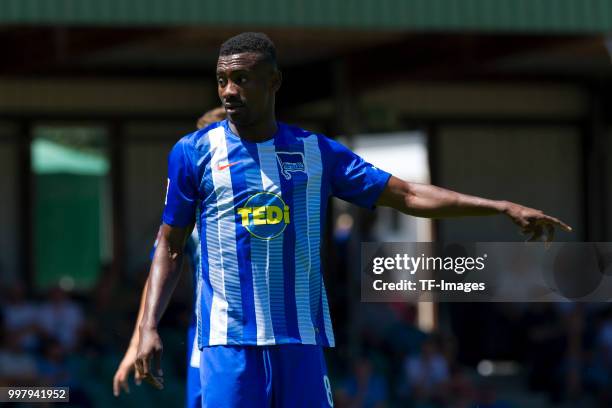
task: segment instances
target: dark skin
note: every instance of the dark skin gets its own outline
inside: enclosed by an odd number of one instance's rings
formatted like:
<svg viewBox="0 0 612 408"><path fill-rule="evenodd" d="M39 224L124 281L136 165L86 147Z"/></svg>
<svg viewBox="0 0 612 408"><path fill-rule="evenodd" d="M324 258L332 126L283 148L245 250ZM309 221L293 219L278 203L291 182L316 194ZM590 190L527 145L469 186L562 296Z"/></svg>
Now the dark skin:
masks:
<svg viewBox="0 0 612 408"><path fill-rule="evenodd" d="M491 200L475 196L471 196L431 185L408 182L392 176L385 189L377 201L377 205L391 207L405 214L433 219L472 216L485 216L502 214L508 216L520 229L523 234L530 234L529 242L540 240L545 234L547 243L554 239L555 228L560 228L568 232L572 231L571 227L554 217L545 214L541 211L508 201Z"/></svg>
<svg viewBox="0 0 612 408"><path fill-rule="evenodd" d="M467 195L435 186L410 182L391 176L376 204L393 208L405 214L429 218L441 218L474 216L505 215L520 228L521 232L531 235L530 241L540 240L545 234L547 243L553 239L556 227L571 231L570 227L561 221L538 210L507 201L498 201ZM282 78L275 66L253 52L220 57L217 64L217 79L219 96L227 114L231 130L240 137L251 142L257 142L271 139L277 130L275 115L275 94L279 89ZM138 375L158 388L164 387L160 364L162 343L156 329L178 280L185 241L191 232L191 228L179 228L164 224L161 229L161 234L151 269L145 303L145 308L140 326L140 336L136 364Z"/></svg>
<svg viewBox="0 0 612 408"><path fill-rule="evenodd" d="M179 279L183 258L183 250L187 238L192 231L193 225L186 228L179 228L163 224L160 229L159 240L152 263L147 284L144 305L144 311L139 328L140 335L135 366L137 376L159 389L163 389L163 373L161 367L161 359L163 347L157 328L163 314Z"/></svg>
<svg viewBox="0 0 612 408"><path fill-rule="evenodd" d="M265 60L259 53L243 53L234 55L219 57L216 71L218 94L222 104L226 111L232 132L244 139L253 142L259 142L273 137L277 129L275 114L275 95L280 87L282 80L282 75L275 65Z"/></svg>

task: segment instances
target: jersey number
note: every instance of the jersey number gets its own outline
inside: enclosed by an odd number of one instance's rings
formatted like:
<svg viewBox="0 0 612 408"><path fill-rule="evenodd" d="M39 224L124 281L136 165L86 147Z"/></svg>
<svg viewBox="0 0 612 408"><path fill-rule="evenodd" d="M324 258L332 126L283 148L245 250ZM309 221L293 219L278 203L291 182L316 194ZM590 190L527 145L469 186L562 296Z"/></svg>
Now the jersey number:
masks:
<svg viewBox="0 0 612 408"><path fill-rule="evenodd" d="M324 375L323 379L325 388L326 390L327 399L330 407L332 407L334 406L333 402L331 386L330 381L327 375Z"/></svg>

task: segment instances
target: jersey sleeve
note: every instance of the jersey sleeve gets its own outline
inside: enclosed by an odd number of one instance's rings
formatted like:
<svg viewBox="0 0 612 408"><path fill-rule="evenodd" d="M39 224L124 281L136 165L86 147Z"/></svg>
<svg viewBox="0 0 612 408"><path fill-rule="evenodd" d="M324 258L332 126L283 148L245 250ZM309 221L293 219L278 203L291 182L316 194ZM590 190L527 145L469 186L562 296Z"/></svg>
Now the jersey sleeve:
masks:
<svg viewBox="0 0 612 408"><path fill-rule="evenodd" d="M189 157L188 142L186 139L181 139L173 148L170 153L168 160L168 172L167 187L165 205L162 218L164 223L172 226L181 227L185 227L194 223L198 192L196 171Z"/></svg>
<svg viewBox="0 0 612 408"><path fill-rule="evenodd" d="M367 162L362 158L343 145L328 138L330 148L331 162L333 163L331 185L331 189L332 195L344 200L365 208L373 209L377 200L383 191L391 175L390 173L386 172Z"/></svg>

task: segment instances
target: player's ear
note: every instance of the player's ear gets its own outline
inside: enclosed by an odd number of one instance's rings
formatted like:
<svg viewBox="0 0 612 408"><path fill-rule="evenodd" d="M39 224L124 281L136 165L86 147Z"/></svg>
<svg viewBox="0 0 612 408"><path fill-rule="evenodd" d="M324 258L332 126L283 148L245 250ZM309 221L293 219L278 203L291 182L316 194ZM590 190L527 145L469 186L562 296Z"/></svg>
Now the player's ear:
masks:
<svg viewBox="0 0 612 408"><path fill-rule="evenodd" d="M277 68L273 71L272 78L272 87L274 92L276 92L279 90L282 83L282 75L281 71Z"/></svg>

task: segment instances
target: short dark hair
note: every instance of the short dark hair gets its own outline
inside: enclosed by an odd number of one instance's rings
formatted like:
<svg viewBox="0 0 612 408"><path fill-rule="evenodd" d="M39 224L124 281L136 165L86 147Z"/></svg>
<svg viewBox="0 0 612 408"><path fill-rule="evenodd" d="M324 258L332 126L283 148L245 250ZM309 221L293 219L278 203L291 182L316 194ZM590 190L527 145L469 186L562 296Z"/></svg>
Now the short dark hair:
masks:
<svg viewBox="0 0 612 408"><path fill-rule="evenodd" d="M265 60L276 66L276 49L274 44L266 34L258 32L244 32L228 39L220 46L219 56L224 56L250 52L261 54Z"/></svg>

